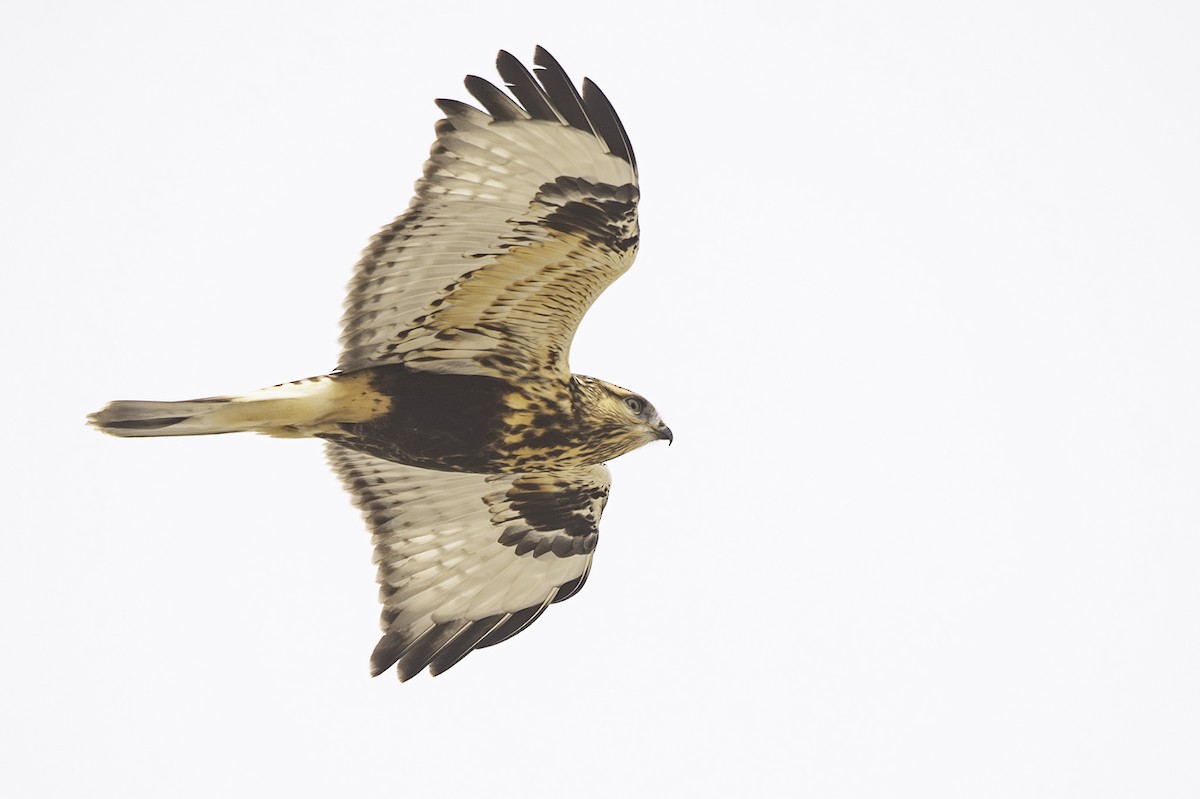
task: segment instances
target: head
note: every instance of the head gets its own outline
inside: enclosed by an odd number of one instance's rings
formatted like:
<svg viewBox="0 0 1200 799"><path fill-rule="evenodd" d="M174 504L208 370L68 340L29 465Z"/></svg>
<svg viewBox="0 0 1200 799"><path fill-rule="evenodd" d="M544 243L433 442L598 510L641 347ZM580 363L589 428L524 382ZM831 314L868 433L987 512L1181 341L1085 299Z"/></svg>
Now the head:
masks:
<svg viewBox="0 0 1200 799"><path fill-rule="evenodd" d="M598 379L576 375L576 381L584 404L582 410L585 424L594 427L596 435L605 441L606 459L631 451L653 441L660 440L674 441L672 432L661 419L653 405L643 397L631 391Z"/></svg>

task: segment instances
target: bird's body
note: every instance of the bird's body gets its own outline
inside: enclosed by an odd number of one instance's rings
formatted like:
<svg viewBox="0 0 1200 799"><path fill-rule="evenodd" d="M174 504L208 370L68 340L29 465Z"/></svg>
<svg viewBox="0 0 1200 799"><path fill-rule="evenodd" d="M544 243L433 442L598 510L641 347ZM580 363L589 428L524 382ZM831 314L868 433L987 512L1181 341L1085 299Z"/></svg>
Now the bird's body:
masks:
<svg viewBox="0 0 1200 799"><path fill-rule="evenodd" d="M174 402L118 401L92 416L93 423L114 436L139 437L254 432L285 438L317 437L400 464L441 471L510 473L600 464L664 436L665 427L648 415L644 425L630 429L621 407L627 399L644 403L638 395L594 378L575 375L560 383L517 383L486 375L429 372L396 364L310 378L243 395Z"/></svg>
<svg viewBox="0 0 1200 799"><path fill-rule="evenodd" d="M566 360L575 328L596 296L631 265L638 240L636 166L623 128L603 95L587 80L581 96L551 57L539 48L534 61L543 67L536 79L506 52L497 64L519 104L488 82L469 76L467 86L490 114L453 101L438 101L448 117L437 124L438 137L410 210L376 235L357 266L346 303L342 356L335 372L240 395L175 402L117 401L91 416L92 424L115 436L134 437L254 432L283 437L318 437L328 442L328 457L374 530L383 611L383 636L371 660L374 674L395 664L402 680L427 667L439 674L474 649L502 641L529 625L547 606L576 592L587 577L610 484L605 461L672 434L646 399L610 383L570 373Z"/></svg>

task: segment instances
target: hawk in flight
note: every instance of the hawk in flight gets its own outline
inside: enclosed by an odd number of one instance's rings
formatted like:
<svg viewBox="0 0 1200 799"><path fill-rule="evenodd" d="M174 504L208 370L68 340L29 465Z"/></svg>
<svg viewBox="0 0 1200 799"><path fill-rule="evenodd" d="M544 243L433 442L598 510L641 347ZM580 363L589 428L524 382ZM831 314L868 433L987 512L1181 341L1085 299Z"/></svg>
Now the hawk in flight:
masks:
<svg viewBox="0 0 1200 799"><path fill-rule="evenodd" d="M656 440L672 441L672 433L646 398L610 383L569 371L569 348L580 319L600 293L632 265L638 243L636 162L626 131L603 92L588 79L579 92L552 55L538 47L534 75L509 53L501 51L496 64L509 92L473 75L464 84L484 110L453 100L436 101L444 115L409 209L372 239L354 270L343 315L342 355L334 372L245 394L176 402L114 401L89 418L103 432L122 437L197 435L248 431L281 437L316 437L326 440L328 459L372 529L381 599L383 634L370 659L373 676L394 666L402 682L426 668L436 676L474 650L506 640L530 625L551 604L571 597L587 580L610 483L606 461Z"/></svg>

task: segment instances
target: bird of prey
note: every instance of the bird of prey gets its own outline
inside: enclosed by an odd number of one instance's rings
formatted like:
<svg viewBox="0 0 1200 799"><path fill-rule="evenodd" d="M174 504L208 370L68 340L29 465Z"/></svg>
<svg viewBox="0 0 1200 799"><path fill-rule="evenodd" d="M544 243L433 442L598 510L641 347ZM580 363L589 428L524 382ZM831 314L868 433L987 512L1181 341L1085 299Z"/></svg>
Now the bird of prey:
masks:
<svg viewBox="0 0 1200 799"><path fill-rule="evenodd" d="M549 605L571 597L587 580L610 483L607 461L656 440L673 441L673 434L647 399L618 385L570 372L567 356L577 325L597 296L632 265L639 241L637 164L626 131L605 95L587 78L579 92L554 58L539 46L533 74L508 52L500 51L496 66L509 94L481 77L467 76L465 85L484 110L453 100L436 101L445 117L436 124L436 139L408 210L372 238L353 274L345 304L341 357L334 372L244 394L176 402L114 401L89 418L103 432L122 437L197 435L250 431L274 436L324 438L329 461L372 529L380 588L383 634L370 659L373 676L395 666L401 682L423 671L439 675L474 650L506 640L530 625Z"/></svg>

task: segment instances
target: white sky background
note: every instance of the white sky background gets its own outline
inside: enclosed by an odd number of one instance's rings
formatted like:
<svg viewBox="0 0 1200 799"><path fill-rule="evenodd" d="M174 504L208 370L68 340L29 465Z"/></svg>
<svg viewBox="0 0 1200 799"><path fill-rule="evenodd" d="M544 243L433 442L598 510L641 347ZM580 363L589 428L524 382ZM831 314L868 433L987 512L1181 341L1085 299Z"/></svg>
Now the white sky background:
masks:
<svg viewBox="0 0 1200 799"><path fill-rule="evenodd" d="M1193 3L801 3L786 17L772 4L377 4L8 4L0 14L0 250L6 463L0 559L0 784L10 796L422 796L1194 797L1200 793L1200 375L1200 49L1200 13ZM434 96L465 98L464 73L494 77L493 54L503 46L528 61L537 42L606 89L629 129L641 164L643 245L637 266L592 309L573 350L573 367L646 393L678 437L619 460L596 566L585 590L508 643L473 655L438 679L366 676L379 618L368 534L313 443L242 436L122 442L84 428L84 415L112 398L178 399L245 390L327 371L334 363L342 289L368 236L404 209L433 135Z"/></svg>

